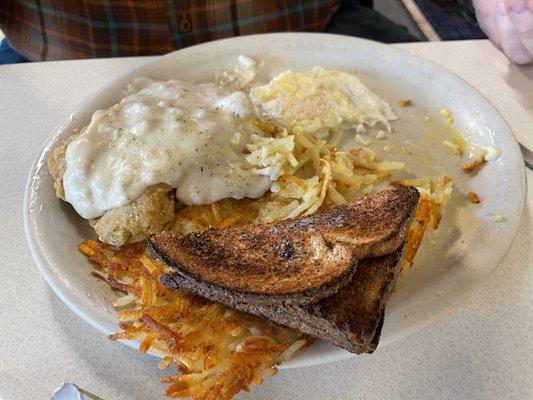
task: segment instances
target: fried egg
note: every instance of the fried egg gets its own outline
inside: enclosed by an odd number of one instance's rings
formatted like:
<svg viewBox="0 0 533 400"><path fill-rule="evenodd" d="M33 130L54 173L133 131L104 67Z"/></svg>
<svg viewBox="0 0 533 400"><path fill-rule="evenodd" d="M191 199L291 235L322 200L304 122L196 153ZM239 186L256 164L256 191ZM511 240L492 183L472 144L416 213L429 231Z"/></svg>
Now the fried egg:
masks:
<svg viewBox="0 0 533 400"><path fill-rule="evenodd" d="M390 132L390 126L389 121L395 120L396 116L387 102L383 100L365 86L355 75L344 72L316 67L306 72L297 72L287 71L273 78L270 83L260 86L253 87L250 91L250 98L266 119L272 120L281 126L295 133L312 134L319 135L328 133L332 129L350 129L359 127L359 131L366 126L373 126L379 122Z"/></svg>

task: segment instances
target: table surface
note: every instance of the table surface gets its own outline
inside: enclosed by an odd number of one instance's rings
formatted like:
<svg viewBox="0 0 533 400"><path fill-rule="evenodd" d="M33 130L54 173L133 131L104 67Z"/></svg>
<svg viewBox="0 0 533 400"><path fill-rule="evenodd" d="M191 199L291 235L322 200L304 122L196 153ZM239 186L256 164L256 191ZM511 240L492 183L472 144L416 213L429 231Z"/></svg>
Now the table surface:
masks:
<svg viewBox="0 0 533 400"><path fill-rule="evenodd" d="M156 369L157 360L110 341L71 312L51 291L35 267L25 240L22 222L22 201L26 176L45 138L85 96L117 76L146 62L149 57L40 63L0 67L0 167L2 183L0 194L0 262L2 266L2 288L0 292L0 399L45 399L53 389L64 382L74 382L108 400L162 398L163 388L157 378L166 374ZM497 271L487 280L478 293L455 313L432 326L388 347L380 348L373 354L327 365L283 371L249 393L241 394L236 398L279 399L518 399L533 398L533 287L532 172L528 170L528 202L520 232L510 252ZM533 149L533 67L518 67L509 63L488 41L403 44L398 46L444 65L468 81L489 99L504 116L519 139Z"/></svg>

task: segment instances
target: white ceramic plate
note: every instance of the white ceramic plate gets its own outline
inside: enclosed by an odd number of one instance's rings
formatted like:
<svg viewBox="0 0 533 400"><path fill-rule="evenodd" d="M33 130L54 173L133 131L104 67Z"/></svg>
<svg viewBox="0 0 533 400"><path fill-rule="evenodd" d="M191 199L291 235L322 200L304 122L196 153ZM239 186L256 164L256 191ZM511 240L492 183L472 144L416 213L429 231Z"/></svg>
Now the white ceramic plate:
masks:
<svg viewBox="0 0 533 400"><path fill-rule="evenodd" d="M388 305L380 346L392 343L435 322L465 302L497 266L508 251L518 229L525 202L525 171L518 145L503 118L483 97L464 81L442 67L398 49L368 41L349 37L321 34L284 33L243 37L213 42L171 53L125 75L87 98L46 141L41 155L31 169L25 194L24 221L27 238L34 258L41 272L57 295L78 315L103 333L108 334L118 331L115 315L110 303L116 296L107 286L89 275L90 265L75 247L81 241L95 236L87 222L78 217L69 205L56 198L45 162L52 149L70 134L72 129L86 125L95 110L108 107L120 100L124 87L137 76L147 76L160 79L176 78L197 81L209 81L242 53L266 63L261 77L265 80L284 70L306 70L314 66L339 69L351 72L356 71L368 86L393 105L400 99L411 98L415 106L397 110L401 120L395 124L392 140L414 149L411 158L422 159L429 153L430 160L415 168L416 160L405 160L418 175L448 173L451 168L457 183L455 201L458 205L466 192L473 189L484 201L477 206L469 205L460 211L446 213L443 225L421 251L414 266L403 274ZM444 107L453 111L456 125L477 145L497 145L503 154L498 160L487 165L472 178L462 176L451 162L453 158L438 146L419 145L420 139L428 129L423 116L434 116ZM284 367L296 367L335 361L352 356L347 351L319 342L309 350L288 363ZM485 219L493 214L504 214L507 219L499 224Z"/></svg>

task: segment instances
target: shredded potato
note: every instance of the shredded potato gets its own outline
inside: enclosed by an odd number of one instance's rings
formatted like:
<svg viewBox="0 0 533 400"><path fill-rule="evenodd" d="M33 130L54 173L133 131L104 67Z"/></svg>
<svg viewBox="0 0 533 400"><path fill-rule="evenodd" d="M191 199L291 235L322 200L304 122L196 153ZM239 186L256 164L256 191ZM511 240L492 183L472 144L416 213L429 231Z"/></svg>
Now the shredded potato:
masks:
<svg viewBox="0 0 533 400"><path fill-rule="evenodd" d="M119 248L95 241L87 241L79 244L79 250L99 267L92 273L125 294L114 302L115 307L130 306L119 310L119 322L122 332L109 336L113 340L124 339L140 341L139 351L146 352L152 350L164 356L158 367L167 369L174 361L178 363L178 374L164 378L162 382L170 384L166 392L167 396L176 398L192 396L196 399L228 399L241 390L247 390L251 384L258 384L266 377L276 373L275 364L292 357L295 352L310 346L312 340L298 333L255 317L249 316L185 292L169 290L159 282L160 274L169 271L165 264L147 256L140 245L127 245Z"/></svg>
<svg viewBox="0 0 533 400"><path fill-rule="evenodd" d="M471 191L467 193L466 197L468 202L475 204L479 204L481 201L478 195L474 192Z"/></svg>
<svg viewBox="0 0 533 400"><path fill-rule="evenodd" d="M276 373L276 365L311 345L313 340L294 331L236 311L185 292L169 290L160 283L160 276L170 270L161 262L153 259L146 253L145 244L129 245L118 248L99 242L87 241L79 244L79 250L96 265L92 274L123 294L113 303L118 311L119 326L123 330L109 337L113 340L138 340L140 352L153 351L163 356L159 368L167 368L176 362L177 374L163 378L162 382L168 384L166 395L173 398L190 397L197 399L226 399ZM253 143L247 147L247 160L259 173L276 180L269 192L259 199L225 199L209 205L189 206L177 205L176 218L169 228L183 234L213 228L222 228L253 223L265 223L304 215L336 206L376 190L376 183L389 182L393 174L404 167L403 163L379 159L371 149L360 147L342 151L337 148L343 131L333 129L329 134L316 137L302 133L290 134L267 122L258 122L257 126L265 136L255 136ZM428 227L437 228L440 221L440 208L450 199L452 180L445 177L439 180L421 179L394 183L416 186L422 195L415 220L409 232L405 259L408 264L412 262Z"/></svg>
<svg viewBox="0 0 533 400"><path fill-rule="evenodd" d="M362 147L354 148L347 152L340 151L333 146L339 141L338 132L333 131L328 140L313 138L303 134L294 135L293 158L297 162L284 162L285 171L272 187L268 200L258 215L257 222L269 222L309 214L323 208L341 204L369 191L368 187L376 182L390 177L394 172L403 168L403 162L379 161L376 156L370 149ZM262 154L270 154L269 150L262 150ZM272 139L275 141L284 139Z"/></svg>
<svg viewBox="0 0 533 400"><path fill-rule="evenodd" d="M415 256L421 244L427 229L430 225L433 230L438 229L442 218L441 212L441 208L451 199L453 183L453 179L445 176L439 179L431 180L426 178L397 181L390 183L396 185L414 186L421 194L418 207L412 224L408 233L403 267L412 265Z"/></svg>
<svg viewBox="0 0 533 400"><path fill-rule="evenodd" d="M299 164L292 152L294 145L293 136L285 133L283 137L279 138L267 137L261 137L257 135L253 135L253 144L247 145L247 149L251 154L246 158L249 163L257 167L255 170L257 174L268 176L271 180L275 181L282 175L287 165L295 167Z"/></svg>
<svg viewBox="0 0 533 400"><path fill-rule="evenodd" d="M487 162L485 158L486 152L484 151L480 151L474 158L470 160L466 163L461 166L462 171L466 173L470 173L478 171L483 165Z"/></svg>
<svg viewBox="0 0 533 400"><path fill-rule="evenodd" d="M443 145L447 147L451 150L452 150L455 155L459 157L462 157L463 153L463 151L461 147L456 142L452 142L447 140L442 141Z"/></svg>

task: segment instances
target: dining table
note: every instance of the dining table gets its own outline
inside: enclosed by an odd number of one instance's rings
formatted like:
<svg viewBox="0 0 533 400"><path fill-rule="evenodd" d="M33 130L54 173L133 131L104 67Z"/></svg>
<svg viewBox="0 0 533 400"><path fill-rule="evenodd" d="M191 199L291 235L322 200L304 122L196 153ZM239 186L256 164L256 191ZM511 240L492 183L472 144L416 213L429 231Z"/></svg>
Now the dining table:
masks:
<svg viewBox="0 0 533 400"><path fill-rule="evenodd" d="M154 57L123 58L37 62L0 66L0 317L0 400L48 399L55 388L69 381L106 400L164 399L165 386L158 381L170 372L157 369L158 359L108 339L73 313L50 289L32 259L23 229L23 199L28 173L45 140L82 100L120 75L154 59ZM373 353L332 363L294 369L282 369L259 385L237 395L236 399L289 399L293 400L362 399L533 399L533 171L527 170L528 196L520 229L507 256L470 299L454 312L431 325L399 341L380 347ZM407 43L391 45L443 65L476 88L505 117L517 140L533 150L533 66L519 66L512 63L488 40Z"/></svg>

